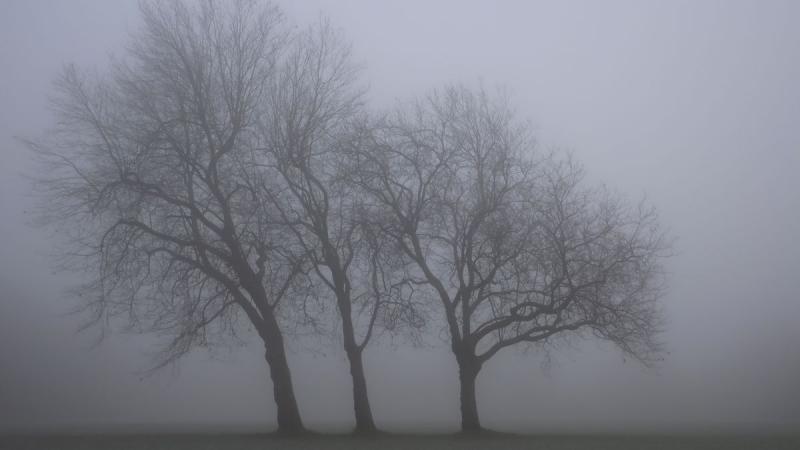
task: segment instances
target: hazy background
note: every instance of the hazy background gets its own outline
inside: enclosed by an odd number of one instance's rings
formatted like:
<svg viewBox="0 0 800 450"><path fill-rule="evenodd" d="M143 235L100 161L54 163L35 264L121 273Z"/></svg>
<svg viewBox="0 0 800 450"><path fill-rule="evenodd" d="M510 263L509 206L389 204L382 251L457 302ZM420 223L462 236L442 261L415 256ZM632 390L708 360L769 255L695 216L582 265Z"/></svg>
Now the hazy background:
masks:
<svg viewBox="0 0 800 450"><path fill-rule="evenodd" d="M636 200L646 193L677 240L677 255L668 262L672 287L663 302L669 321L667 359L658 370L643 370L603 344L589 343L563 351L546 371L540 357L507 351L491 362L477 380L481 419L487 427L523 430L596 430L791 427L800 425L800 83L800 1L551 2L503 1L284 1L279 2L291 19L303 24L326 14L352 41L376 105L384 105L451 80L507 85L522 116L531 118L543 145L570 149L586 165L592 182L604 182ZM143 378L139 372L149 365L150 338L118 334L93 350L91 335L76 335L77 319L62 316L75 304L61 293L70 280L49 270L51 242L43 230L30 228L31 187L21 174L33 171L29 153L12 136L35 136L52 122L45 105L54 75L67 61L102 70L110 52L122 53L127 34L138 27L136 2L3 0L0 4L0 430L204 425L258 427L275 420L268 374L259 343L215 359L197 351L174 370ZM457 371L446 345L433 338L430 347L418 350L382 344L365 353L370 394L378 426L388 429L419 428L456 429L458 422ZM303 416L311 428L332 429L353 423L347 362L335 344L313 354L296 344L290 362Z"/></svg>

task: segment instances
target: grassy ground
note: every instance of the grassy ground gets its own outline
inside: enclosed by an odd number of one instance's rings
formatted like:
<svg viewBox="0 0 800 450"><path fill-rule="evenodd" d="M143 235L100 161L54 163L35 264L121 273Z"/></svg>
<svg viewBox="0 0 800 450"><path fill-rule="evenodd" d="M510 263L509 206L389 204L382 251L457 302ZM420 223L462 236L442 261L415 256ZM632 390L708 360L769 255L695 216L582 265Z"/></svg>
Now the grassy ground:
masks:
<svg viewBox="0 0 800 450"><path fill-rule="evenodd" d="M300 438L284 438L260 435L209 435L187 434L183 435L98 435L76 436L0 436L0 449L17 450L241 450L308 450L312 449L329 450L393 450L397 449L432 450L491 450L495 449L522 450L611 450L615 449L658 450L678 449L685 450L800 450L800 437L776 436L728 436L722 437L700 436L529 436L499 435L473 437L451 436L419 436L389 435L371 438L360 438L341 436L316 436Z"/></svg>

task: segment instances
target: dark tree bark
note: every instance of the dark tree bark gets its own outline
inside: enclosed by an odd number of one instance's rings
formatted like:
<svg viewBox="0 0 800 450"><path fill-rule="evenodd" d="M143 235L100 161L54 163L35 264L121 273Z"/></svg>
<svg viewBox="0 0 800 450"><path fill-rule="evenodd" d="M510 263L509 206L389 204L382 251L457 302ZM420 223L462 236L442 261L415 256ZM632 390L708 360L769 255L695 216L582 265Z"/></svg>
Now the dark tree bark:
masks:
<svg viewBox="0 0 800 450"><path fill-rule="evenodd" d="M460 395L461 429L463 433L477 433L482 429L480 423L476 395L476 380L480 370L481 366L471 352L464 352L456 357L459 367Z"/></svg>
<svg viewBox="0 0 800 450"><path fill-rule="evenodd" d="M353 386L353 397L356 422L356 427L355 432L358 434L371 434L376 432L377 430L373 417L368 395L366 380L362 359L362 350L357 348L347 351L347 355L350 365L350 370Z"/></svg>
<svg viewBox="0 0 800 450"><path fill-rule="evenodd" d="M354 432L358 434L371 434L377 431L370 405L362 357L364 345L357 344L352 316L352 306L349 288L345 287L350 284L339 269L339 259L331 254L330 263L334 270L334 282L339 312L342 319L342 329L344 341L344 348L349 362L352 384L353 405L356 424ZM362 343L366 344L368 339Z"/></svg>
<svg viewBox="0 0 800 450"><path fill-rule="evenodd" d="M266 348L265 357L268 364L273 385L273 393L277 408L278 433L285 435L297 435L305 432L300 413L294 392L291 375L286 356L283 337L279 329L278 324L274 317L270 315L264 321L262 336Z"/></svg>

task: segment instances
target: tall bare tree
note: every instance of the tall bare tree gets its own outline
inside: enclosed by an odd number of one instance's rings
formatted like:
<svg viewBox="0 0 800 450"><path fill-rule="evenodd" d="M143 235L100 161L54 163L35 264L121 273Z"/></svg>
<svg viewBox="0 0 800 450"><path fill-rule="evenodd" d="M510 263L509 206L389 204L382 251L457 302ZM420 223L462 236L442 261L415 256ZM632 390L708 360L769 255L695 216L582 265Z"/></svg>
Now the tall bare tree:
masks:
<svg viewBox="0 0 800 450"><path fill-rule="evenodd" d="M582 188L580 167L568 160L536 155L528 126L516 120L506 97L492 98L486 92L455 86L437 92L395 113L377 127L368 127L349 145L350 182L374 202L373 220L397 243L395 248L417 267L413 284L426 284L441 307L459 370L462 430L481 430L475 394L475 381L482 366L502 349L521 344L548 345L563 337L589 334L612 341L626 353L646 363L658 358L659 315L656 300L663 289L659 260L667 246L652 209L630 207L605 190Z"/></svg>
<svg viewBox="0 0 800 450"><path fill-rule="evenodd" d="M279 432L296 434L304 430L292 384L280 320L287 303L303 299L308 269L306 250L295 245L269 203L261 200L264 190L278 190L273 175L260 168L259 135L254 128L281 72L278 67L291 44L280 10L245 0L228 4L167 2L142 3L143 28L135 35L124 58L114 63L108 76L94 78L82 75L73 67L67 67L57 83L57 95L53 103L59 124L47 138L32 144L49 167L41 186L50 201L49 216L72 234L68 264L85 270L93 278L80 290L96 320L123 315L134 329L167 335L171 338L159 362L171 362L196 346L214 345L220 338L237 336L242 315L262 339L274 389ZM313 61L297 61L299 66Z"/></svg>
<svg viewBox="0 0 800 450"><path fill-rule="evenodd" d="M343 182L342 143L351 132L353 123L362 115L362 91L356 86L358 71L351 59L349 47L326 21L295 37L292 51L270 91L270 102L263 120L265 163L276 169L286 188L281 192L266 192L301 246L310 256L317 280L333 296L340 321L344 347L350 366L357 433L373 433L376 429L369 399L362 355L377 326L392 327L402 324L420 325L420 316L413 311L413 301L396 260L376 251L382 241L379 235L372 232L365 217L367 209L358 191L350 184Z"/></svg>

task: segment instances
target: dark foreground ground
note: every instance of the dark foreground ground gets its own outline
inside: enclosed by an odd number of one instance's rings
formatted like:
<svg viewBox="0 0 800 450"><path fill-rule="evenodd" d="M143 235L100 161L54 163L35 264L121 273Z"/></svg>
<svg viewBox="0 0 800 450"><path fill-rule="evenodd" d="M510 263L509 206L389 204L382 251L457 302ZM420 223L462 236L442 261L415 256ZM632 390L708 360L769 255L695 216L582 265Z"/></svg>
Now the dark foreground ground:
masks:
<svg viewBox="0 0 800 450"><path fill-rule="evenodd" d="M556 450L610 450L614 449L657 450L679 449L686 450L762 450L800 450L800 436L726 436L722 437L700 436L527 436L502 435L473 437L453 436L417 436L389 435L371 438L360 438L341 436L316 436L300 438L283 438L261 435L210 435L187 434L183 435L98 435L76 436L0 436L0 449L29 450L250 450L373 450L411 449L416 450L491 450L495 449Z"/></svg>

